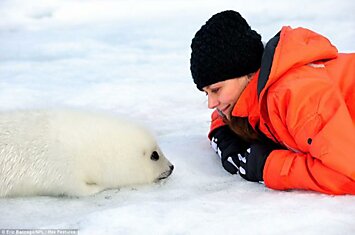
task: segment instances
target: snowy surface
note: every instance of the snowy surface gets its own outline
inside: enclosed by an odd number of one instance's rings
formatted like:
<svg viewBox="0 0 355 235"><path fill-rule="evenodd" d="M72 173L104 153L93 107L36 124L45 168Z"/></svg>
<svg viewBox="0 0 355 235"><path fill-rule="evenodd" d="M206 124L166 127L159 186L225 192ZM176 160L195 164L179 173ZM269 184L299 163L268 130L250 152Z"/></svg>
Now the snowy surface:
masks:
<svg viewBox="0 0 355 235"><path fill-rule="evenodd" d="M325 35L343 52L355 51L355 2L351 0L296 1L218 0L133 1L29 0L0 0L0 111L26 108L64 107L103 111L130 117L146 124L156 135L163 151L175 166L174 174L163 183L108 191L86 198L62 198L40 197L0 199L0 228L57 228L79 229L79 234L342 234L355 234L355 196L331 196L305 191L273 191L260 184L243 181L239 176L231 176L222 169L219 160L210 148L206 136L208 130L210 112L207 108L206 96L194 87L189 71L190 43L194 34L212 14L228 9L238 10L263 37L264 42L276 34L282 25L307 27Z"/></svg>

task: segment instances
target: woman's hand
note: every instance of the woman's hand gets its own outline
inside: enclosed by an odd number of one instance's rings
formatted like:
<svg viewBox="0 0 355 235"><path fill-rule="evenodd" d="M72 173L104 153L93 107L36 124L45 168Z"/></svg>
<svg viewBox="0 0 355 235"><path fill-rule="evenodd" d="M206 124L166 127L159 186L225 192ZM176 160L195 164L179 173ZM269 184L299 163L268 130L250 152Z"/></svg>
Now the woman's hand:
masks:
<svg viewBox="0 0 355 235"><path fill-rule="evenodd" d="M249 181L258 182L263 182L263 172L264 166L268 156L273 150L277 149L281 149L281 147L277 145L270 141L266 141L268 142L250 144L250 148L249 148L243 153L238 154L239 166L239 173L241 177Z"/></svg>
<svg viewBox="0 0 355 235"><path fill-rule="evenodd" d="M211 135L211 146L215 151L221 159L221 162L224 169L231 174L237 174L239 169L239 161L238 154L245 152L250 145L247 143L233 132L228 126L222 126L215 130Z"/></svg>

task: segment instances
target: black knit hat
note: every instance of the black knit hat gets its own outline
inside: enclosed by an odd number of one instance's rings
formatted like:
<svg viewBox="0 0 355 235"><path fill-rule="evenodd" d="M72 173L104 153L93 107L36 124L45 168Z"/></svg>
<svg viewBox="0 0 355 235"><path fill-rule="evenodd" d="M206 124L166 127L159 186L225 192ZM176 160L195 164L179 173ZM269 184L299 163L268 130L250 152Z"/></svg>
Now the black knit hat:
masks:
<svg viewBox="0 0 355 235"><path fill-rule="evenodd" d="M260 36L256 31L252 30L244 18L237 12L229 10L214 14L200 29L192 40L191 48L192 50L190 62L190 68L194 82L199 90L206 86L222 81L237 77L243 76L256 71L259 69L264 48Z"/></svg>

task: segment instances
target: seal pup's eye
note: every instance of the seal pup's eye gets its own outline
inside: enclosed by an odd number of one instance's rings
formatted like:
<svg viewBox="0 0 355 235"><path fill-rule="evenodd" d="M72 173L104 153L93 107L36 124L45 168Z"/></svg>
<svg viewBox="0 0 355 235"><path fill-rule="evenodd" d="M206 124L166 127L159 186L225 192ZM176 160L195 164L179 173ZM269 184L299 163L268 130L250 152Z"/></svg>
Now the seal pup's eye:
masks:
<svg viewBox="0 0 355 235"><path fill-rule="evenodd" d="M150 158L152 159L150 160L157 161L159 160L159 154L155 151L153 151Z"/></svg>

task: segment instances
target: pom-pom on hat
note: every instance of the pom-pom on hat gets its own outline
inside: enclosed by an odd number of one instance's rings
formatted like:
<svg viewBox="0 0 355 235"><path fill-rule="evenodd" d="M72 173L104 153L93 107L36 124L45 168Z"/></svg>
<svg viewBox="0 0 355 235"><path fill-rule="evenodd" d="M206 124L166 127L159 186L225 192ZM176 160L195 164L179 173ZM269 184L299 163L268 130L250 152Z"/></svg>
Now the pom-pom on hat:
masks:
<svg viewBox="0 0 355 235"><path fill-rule="evenodd" d="M192 50L190 62L190 68L194 82L199 90L209 85L222 81L246 75L256 71L260 68L261 60L264 48L261 40L261 36L249 26L245 19L237 12L229 10L214 14L200 29L192 40L191 48Z"/></svg>

